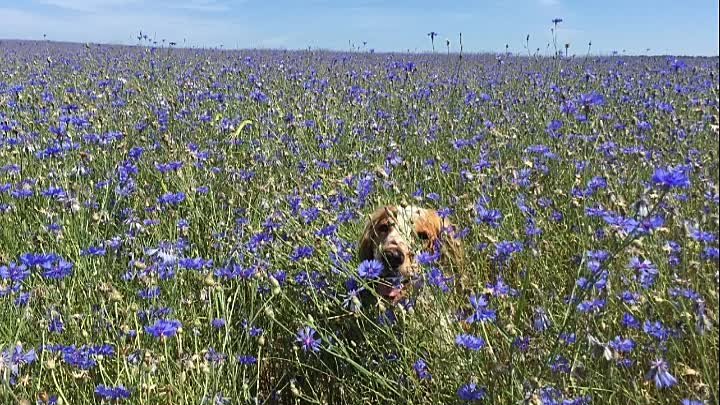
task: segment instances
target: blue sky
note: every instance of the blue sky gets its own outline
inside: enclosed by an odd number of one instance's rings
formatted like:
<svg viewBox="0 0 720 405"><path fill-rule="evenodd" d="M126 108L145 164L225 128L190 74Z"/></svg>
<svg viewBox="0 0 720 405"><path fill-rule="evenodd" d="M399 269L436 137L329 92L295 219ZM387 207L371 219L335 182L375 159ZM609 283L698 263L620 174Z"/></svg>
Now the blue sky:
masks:
<svg viewBox="0 0 720 405"><path fill-rule="evenodd" d="M585 54L591 40L593 53L607 53L625 50L630 54L645 54L648 47L651 54L718 55L718 0L712 0L613 0L609 1L567 0L396 0L392 1L374 0L111 0L0 0L0 38L42 39L44 34L51 40L135 44L137 33L141 30L162 39L192 46L223 46L227 48L275 48L294 49L311 47L348 50L348 40L360 47L365 40L368 47L381 51L430 51L430 41L426 34L430 31L439 32L435 47L445 51L445 40L450 39L452 49L456 49L458 33L462 32L465 51L503 51L507 43L511 51L522 52L526 35L530 33L530 48L544 51L551 38L551 20L556 17L564 18L558 29L558 42L571 44L570 53Z"/></svg>

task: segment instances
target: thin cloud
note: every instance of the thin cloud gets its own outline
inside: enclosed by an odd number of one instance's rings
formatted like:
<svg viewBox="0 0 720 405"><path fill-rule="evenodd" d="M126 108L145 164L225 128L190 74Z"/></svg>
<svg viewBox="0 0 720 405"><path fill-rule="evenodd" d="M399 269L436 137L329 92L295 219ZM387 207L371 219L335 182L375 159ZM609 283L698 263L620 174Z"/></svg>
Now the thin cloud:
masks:
<svg viewBox="0 0 720 405"><path fill-rule="evenodd" d="M38 0L37 3L42 5L51 6L73 11L86 12L96 12L109 9L132 6L140 2L137 0Z"/></svg>
<svg viewBox="0 0 720 405"><path fill-rule="evenodd" d="M176 9L180 9L193 11L206 12L218 12L230 10L230 6L226 3L212 0L192 0L190 1L177 4L173 4L171 7ZM245 1L239 1L236 3L241 3Z"/></svg>

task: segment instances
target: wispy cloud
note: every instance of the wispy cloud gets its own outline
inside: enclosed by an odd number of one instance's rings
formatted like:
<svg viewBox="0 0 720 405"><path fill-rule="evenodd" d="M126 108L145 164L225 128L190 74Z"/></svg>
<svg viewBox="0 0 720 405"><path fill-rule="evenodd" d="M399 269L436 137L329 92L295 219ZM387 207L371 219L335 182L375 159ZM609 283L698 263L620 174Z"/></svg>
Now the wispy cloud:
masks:
<svg viewBox="0 0 720 405"><path fill-rule="evenodd" d="M192 0L184 2L176 3L171 5L172 8L179 9L202 12L217 12L226 11L230 9L230 5L228 3L214 0ZM245 2L241 0L235 3L241 3Z"/></svg>
<svg viewBox="0 0 720 405"><path fill-rule="evenodd" d="M162 38L182 44L187 40L187 45L216 46L225 42L226 46L230 45L227 41L229 34L241 41L249 35L246 23L239 18L232 21L220 20L206 16L175 14L151 12L133 7L113 12L94 12L91 19L83 13L59 16L21 9L0 7L0 21L3 21L3 36L7 38L42 39L45 33L50 40L63 40L83 42L90 41L96 42L133 44L137 42L136 36L139 30L151 32L158 41ZM237 45L248 46L251 45L245 41Z"/></svg>
<svg viewBox="0 0 720 405"><path fill-rule="evenodd" d="M139 3L139 0L37 0L37 4L42 4L47 6L51 6L73 11L84 12L97 12L103 10L131 6Z"/></svg>

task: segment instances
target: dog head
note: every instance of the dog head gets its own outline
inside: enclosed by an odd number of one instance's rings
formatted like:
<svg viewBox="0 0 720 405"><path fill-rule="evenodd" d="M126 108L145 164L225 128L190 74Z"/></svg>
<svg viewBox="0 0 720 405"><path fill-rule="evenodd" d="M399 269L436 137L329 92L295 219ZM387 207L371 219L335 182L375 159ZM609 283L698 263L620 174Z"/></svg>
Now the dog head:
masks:
<svg viewBox="0 0 720 405"><path fill-rule="evenodd" d="M359 243L359 257L361 261L375 259L384 265L383 271L376 285L376 293L386 299L396 302L405 295L407 282L420 273L420 266L415 258L422 252L432 255L438 255L441 262L453 261L457 264L461 258L461 246L458 239L454 237L454 226L448 221L440 217L435 210L413 206L403 207L388 205L379 208L370 215Z"/></svg>

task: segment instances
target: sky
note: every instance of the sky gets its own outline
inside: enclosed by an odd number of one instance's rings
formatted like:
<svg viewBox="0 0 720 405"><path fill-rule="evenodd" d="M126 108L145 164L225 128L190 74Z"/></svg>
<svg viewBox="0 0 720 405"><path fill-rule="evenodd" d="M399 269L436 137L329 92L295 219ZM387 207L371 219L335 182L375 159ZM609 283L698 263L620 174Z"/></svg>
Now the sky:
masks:
<svg viewBox="0 0 720 405"><path fill-rule="evenodd" d="M465 52L503 52L507 43L511 52L527 53L525 46L526 35L530 35L529 48L534 52L538 47L544 54L552 40L552 19L563 18L557 29L558 47L570 43L570 54L585 55L591 42L591 54L608 54L614 51L630 54L719 55L718 0L595 0L330 0L0 0L0 38L106 43L137 44L140 30L162 44L162 40L188 46L235 48L324 49L347 50L352 48L365 50L426 52L432 50L428 32L438 32L434 48L446 52L446 41L450 40L450 51L458 51L458 37L461 32Z"/></svg>

